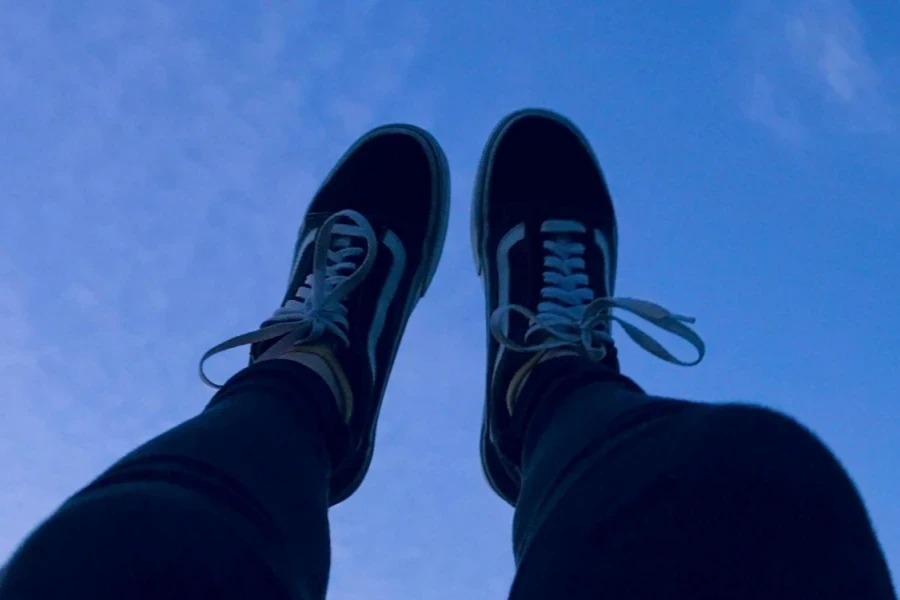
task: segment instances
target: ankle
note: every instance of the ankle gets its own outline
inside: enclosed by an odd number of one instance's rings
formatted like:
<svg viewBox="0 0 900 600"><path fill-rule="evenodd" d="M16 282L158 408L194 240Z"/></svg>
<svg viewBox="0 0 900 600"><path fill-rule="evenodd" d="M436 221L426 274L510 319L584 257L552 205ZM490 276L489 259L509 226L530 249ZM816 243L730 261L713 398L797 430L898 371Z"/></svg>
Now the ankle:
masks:
<svg viewBox="0 0 900 600"><path fill-rule="evenodd" d="M319 375L329 388L343 418L344 422L349 422L352 412L352 391L340 366L331 352L325 347L311 347L295 348L282 355L262 359L267 360L276 359L289 360L303 365Z"/></svg>
<svg viewBox="0 0 900 600"><path fill-rule="evenodd" d="M568 348L561 348L538 353L530 360L513 376L508 389L506 401L508 412L512 415L518 400L521 395L522 391L536 368L540 365L555 359L582 355L578 352Z"/></svg>

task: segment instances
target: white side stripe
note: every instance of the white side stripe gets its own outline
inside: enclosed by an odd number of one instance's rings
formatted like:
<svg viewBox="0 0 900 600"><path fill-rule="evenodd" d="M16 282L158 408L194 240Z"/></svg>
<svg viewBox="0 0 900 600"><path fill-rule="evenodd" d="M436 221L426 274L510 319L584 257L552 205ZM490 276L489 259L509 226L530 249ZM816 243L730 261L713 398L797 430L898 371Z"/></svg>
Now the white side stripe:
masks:
<svg viewBox="0 0 900 600"><path fill-rule="evenodd" d="M379 294L368 341L368 357L373 376L377 373L377 345L384 328L388 311L393 301L401 280L406 268L407 256L401 240L394 232L387 230L384 236L383 245L391 252L392 262L388 276Z"/></svg>
<svg viewBox="0 0 900 600"><path fill-rule="evenodd" d="M498 306L504 306L510 303L510 296L511 274L509 253L513 247L525 238L525 223L520 223L505 234L498 244L496 259L498 274ZM507 314L502 321L501 328L508 335L509 333L509 319ZM495 370L506 348L501 345L495 360Z"/></svg>

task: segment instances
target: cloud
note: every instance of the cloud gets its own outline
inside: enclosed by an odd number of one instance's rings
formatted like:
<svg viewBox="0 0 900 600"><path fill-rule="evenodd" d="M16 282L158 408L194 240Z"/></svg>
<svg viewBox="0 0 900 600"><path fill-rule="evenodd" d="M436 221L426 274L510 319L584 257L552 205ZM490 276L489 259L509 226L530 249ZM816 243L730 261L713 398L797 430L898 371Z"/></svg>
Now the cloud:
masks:
<svg viewBox="0 0 900 600"><path fill-rule="evenodd" d="M849 0L793 0L782 3L764 0L751 0L745 4L741 20L746 78L742 108L748 118L768 129L781 139L793 143L803 142L811 129L836 128L846 133L892 134L896 127L896 110L886 95L878 64L867 48L862 20Z"/></svg>
<svg viewBox="0 0 900 600"><path fill-rule="evenodd" d="M824 2L825 10L821 10L822 2L804 3L785 19L785 33L795 65L809 76L829 103L842 113L847 127L860 132L892 132L895 124L893 112L882 92L882 82L875 62L866 47L861 20L849 2Z"/></svg>
<svg viewBox="0 0 900 600"><path fill-rule="evenodd" d="M753 78L752 83L744 100L742 107L747 118L765 127L783 141L792 144L798 144L806 140L808 136L807 130L801 123L793 107L786 106L784 101L777 94L775 87L770 79L761 73L757 73Z"/></svg>

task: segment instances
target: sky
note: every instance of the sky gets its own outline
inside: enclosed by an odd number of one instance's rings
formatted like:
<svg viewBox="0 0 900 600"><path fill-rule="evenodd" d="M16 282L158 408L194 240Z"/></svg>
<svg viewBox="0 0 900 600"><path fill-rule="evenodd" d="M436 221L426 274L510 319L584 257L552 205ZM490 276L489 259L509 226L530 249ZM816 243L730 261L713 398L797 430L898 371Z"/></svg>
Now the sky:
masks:
<svg viewBox="0 0 900 600"><path fill-rule="evenodd" d="M371 473L357 495L332 511L334 554L330 599L502 599L512 579L511 511L484 483L477 452L485 371L483 300L470 255L467 217L477 160L491 127L506 114L525 105L552 108L572 118L591 139L610 182L621 226L618 294L651 300L694 317L709 349L703 364L690 370L666 365L620 339L624 370L652 393L705 401L748 401L772 406L801 420L831 446L860 488L896 579L900 569L900 367L900 40L900 4L895 0L740 0L721 2L476 0L182 1L172 0L0 0L0 561L63 500L132 447L199 411L211 395L196 376L196 360L207 347L259 324L281 300L296 228L321 179L353 140L371 127L398 120L426 127L438 137L451 160L453 208L444 256L433 286L412 319L388 389ZM215 377L241 366L244 355L217 362Z"/></svg>

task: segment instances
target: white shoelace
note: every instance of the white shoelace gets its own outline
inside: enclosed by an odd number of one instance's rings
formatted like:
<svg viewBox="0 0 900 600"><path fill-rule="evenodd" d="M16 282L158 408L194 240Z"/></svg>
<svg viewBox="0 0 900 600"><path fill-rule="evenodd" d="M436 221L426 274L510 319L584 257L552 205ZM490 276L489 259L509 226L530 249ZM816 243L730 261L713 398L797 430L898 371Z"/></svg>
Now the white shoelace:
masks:
<svg viewBox="0 0 900 600"><path fill-rule="evenodd" d="M693 366L701 361L705 353L705 343L686 323L694 323L694 318L674 314L654 303L638 299L609 297L595 298L585 271L585 245L561 237L544 241L543 245L547 253L544 260L543 286L536 314L524 306L512 304L500 306L491 314L490 325L493 334L499 343L514 351L531 352L562 348L573 348L584 352L593 360L602 360L612 342L610 331L612 321L619 323L631 339L646 351L668 362L683 366ZM683 339L695 347L698 353L696 360L689 362L678 359L652 337L637 327L609 313L615 307L636 315ZM504 331L503 323L510 313L517 313L525 317L530 324L522 343L514 341ZM534 343L528 342L540 333L541 340Z"/></svg>
<svg viewBox="0 0 900 600"><path fill-rule="evenodd" d="M353 210L344 210L334 214L323 223L316 235L312 271L292 298L275 311L274 315L258 330L236 336L208 350L200 359L200 376L204 383L215 388L221 387L206 376L203 365L210 357L236 347L279 339L256 360L282 355L294 346L306 344L317 340L329 332L349 345L347 309L343 302L370 272L375 262L378 245L373 227L363 215ZM365 241L365 249L354 244L360 237ZM338 223L341 219L348 220L354 224ZM365 256L360 263L359 255Z"/></svg>

